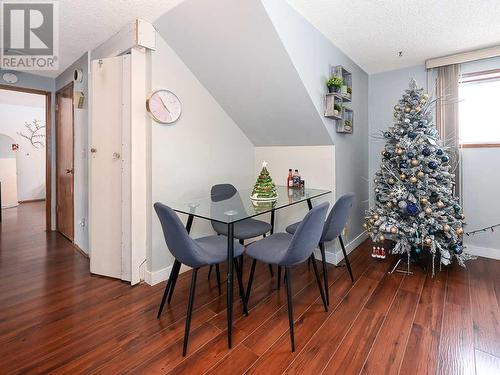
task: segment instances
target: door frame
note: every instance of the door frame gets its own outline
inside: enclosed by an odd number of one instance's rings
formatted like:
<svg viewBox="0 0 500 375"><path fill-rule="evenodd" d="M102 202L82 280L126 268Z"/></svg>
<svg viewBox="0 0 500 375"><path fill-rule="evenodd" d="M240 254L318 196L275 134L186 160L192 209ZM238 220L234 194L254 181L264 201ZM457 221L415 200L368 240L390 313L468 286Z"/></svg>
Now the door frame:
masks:
<svg viewBox="0 0 500 375"><path fill-rule="evenodd" d="M38 89L27 88L23 87L0 84L0 89L41 95L45 96L45 125L46 129L45 133L46 139L46 168L45 166L46 172L45 186L46 192L45 198L46 212L46 231L48 232L52 231L52 187L52 170L51 166L52 156L52 102L52 92Z"/></svg>
<svg viewBox="0 0 500 375"><path fill-rule="evenodd" d="M57 133L57 123L58 119L57 110L57 96L63 91L71 88L72 114L72 134L73 138L72 149L72 163L73 167L72 180L73 187L72 185L73 197L72 196L73 203L73 215L72 219L73 231L73 238L69 239L74 244L74 230L75 222L74 199L74 169L75 165L74 154L75 135L74 128L74 81L72 81L67 84L55 92L54 98L55 102L54 135L55 135L54 142L56 147L55 154L55 169L54 169L56 177L55 186L55 201L56 205L55 216L56 221L55 226L55 230L58 231L57 214L58 188L57 179L58 162ZM60 232L62 236L67 237Z"/></svg>

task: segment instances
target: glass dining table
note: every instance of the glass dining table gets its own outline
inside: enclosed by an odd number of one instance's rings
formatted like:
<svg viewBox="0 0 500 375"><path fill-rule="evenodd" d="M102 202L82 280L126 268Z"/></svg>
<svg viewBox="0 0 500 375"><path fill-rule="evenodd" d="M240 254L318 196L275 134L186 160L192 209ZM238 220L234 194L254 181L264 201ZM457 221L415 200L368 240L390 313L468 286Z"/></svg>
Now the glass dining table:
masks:
<svg viewBox="0 0 500 375"><path fill-rule="evenodd" d="M188 215L186 230L190 232L194 218L199 218L227 224L228 228L227 265L227 323L228 347L232 348L233 292L233 266L234 236L234 224L243 220L267 213L271 213L271 235L274 229L274 219L276 210L307 201L310 210L312 206L312 199L329 194L332 191L326 190L305 188L299 189L292 189L285 186L276 186L277 198L270 201L257 201L250 198L253 189L240 189L232 196L222 199L213 197L209 195L200 197L187 197L178 201L161 201L176 212Z"/></svg>

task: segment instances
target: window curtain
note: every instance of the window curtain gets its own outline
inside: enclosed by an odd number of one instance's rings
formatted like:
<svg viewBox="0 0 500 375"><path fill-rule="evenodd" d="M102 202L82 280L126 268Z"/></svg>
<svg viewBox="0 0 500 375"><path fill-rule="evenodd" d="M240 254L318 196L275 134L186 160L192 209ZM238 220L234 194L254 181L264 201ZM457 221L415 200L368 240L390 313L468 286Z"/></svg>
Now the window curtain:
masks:
<svg viewBox="0 0 500 375"><path fill-rule="evenodd" d="M450 148L450 156L454 155L453 172L455 175L455 195L461 199L461 155L459 145L459 93L460 65L458 64L437 67L436 92L436 125L444 146Z"/></svg>

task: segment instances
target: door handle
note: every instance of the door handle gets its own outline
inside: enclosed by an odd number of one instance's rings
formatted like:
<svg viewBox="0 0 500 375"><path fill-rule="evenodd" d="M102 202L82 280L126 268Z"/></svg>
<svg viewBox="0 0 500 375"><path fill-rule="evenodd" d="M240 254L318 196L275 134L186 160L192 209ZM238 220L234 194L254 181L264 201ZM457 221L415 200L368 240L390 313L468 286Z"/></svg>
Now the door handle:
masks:
<svg viewBox="0 0 500 375"><path fill-rule="evenodd" d="M73 173L73 169L71 168L66 168L65 171L66 174L72 174Z"/></svg>

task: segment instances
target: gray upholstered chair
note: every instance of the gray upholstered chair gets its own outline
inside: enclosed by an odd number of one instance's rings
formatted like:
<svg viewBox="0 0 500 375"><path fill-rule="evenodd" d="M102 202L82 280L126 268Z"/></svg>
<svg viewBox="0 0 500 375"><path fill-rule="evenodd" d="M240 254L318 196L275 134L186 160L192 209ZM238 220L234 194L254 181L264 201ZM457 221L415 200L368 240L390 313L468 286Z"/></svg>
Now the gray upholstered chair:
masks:
<svg viewBox="0 0 500 375"><path fill-rule="evenodd" d="M238 239L240 244L244 245L244 240L260 236L264 236L273 229L269 223L251 218L249 218L234 224L234 238ZM218 184L211 187L211 198L213 202L219 202L227 200L231 209L235 209L244 211L245 209L236 188L231 184ZM227 236L228 225L223 223L212 221L212 226L216 233ZM216 265L217 277L217 282L220 286L220 273L218 265ZM214 209L224 209L224 205L214 205ZM272 266L269 265L271 276L273 276ZM212 267L211 265L208 276L210 277ZM242 257L240 261L242 265Z"/></svg>
<svg viewBox="0 0 500 375"><path fill-rule="evenodd" d="M169 295L169 303L172 296L168 294L173 290L182 263L192 268L192 276L186 321L183 351L183 356L185 356L187 349L192 311L193 307L197 274L200 267L221 263L225 261L227 257L227 239L217 236L208 236L196 239L192 239L176 214L171 208L160 203L155 203L154 208L159 218L167 246L175 259L174 265L165 289L159 309L157 318L160 318L161 313L168 295ZM235 268L240 290L240 295L244 296L241 270L235 260ZM234 258L242 255L244 251L244 247L236 242L234 245ZM248 315L245 298L243 296L242 300L244 313Z"/></svg>
<svg viewBox="0 0 500 375"><path fill-rule="evenodd" d="M294 338L294 326L292 300L292 267L306 261L308 258L312 261L317 283L325 310L328 311L326 298L322 287L313 252L321 237L329 203L325 202L311 209L299 225L293 235L288 233L279 233L273 234L248 246L246 252L253 260L247 288L246 302L248 303L256 265L256 260L267 263L276 265L280 267L285 267L286 272L285 275L287 287L287 297L291 345L292 353L295 349Z"/></svg>
<svg viewBox="0 0 500 375"><path fill-rule="evenodd" d="M323 269L324 285L327 298L327 303L329 304L328 274L326 260L324 243L338 238L343 252L345 263L352 281L354 283L354 278L348 257L345 248L341 234L343 229L346 225L351 213L355 198L355 193L350 192L343 195L336 202L329 214L324 225L323 232L319 243L319 247L322 255ZM295 233L300 223L298 222L287 226L286 231L291 234Z"/></svg>

